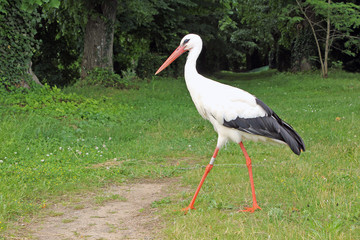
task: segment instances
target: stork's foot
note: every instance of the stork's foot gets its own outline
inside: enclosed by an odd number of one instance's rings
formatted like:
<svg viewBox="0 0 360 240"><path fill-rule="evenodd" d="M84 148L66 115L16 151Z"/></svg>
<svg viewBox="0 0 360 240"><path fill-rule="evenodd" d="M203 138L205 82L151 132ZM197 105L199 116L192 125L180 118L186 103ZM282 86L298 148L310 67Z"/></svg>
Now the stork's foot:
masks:
<svg viewBox="0 0 360 240"><path fill-rule="evenodd" d="M261 208L256 204L254 204L253 207L248 207L242 210L237 211L240 212L248 212L252 213L257 209L261 210Z"/></svg>
<svg viewBox="0 0 360 240"><path fill-rule="evenodd" d="M189 210L195 210L195 208L194 207L189 205L188 207L182 209L181 211L184 212L185 216Z"/></svg>

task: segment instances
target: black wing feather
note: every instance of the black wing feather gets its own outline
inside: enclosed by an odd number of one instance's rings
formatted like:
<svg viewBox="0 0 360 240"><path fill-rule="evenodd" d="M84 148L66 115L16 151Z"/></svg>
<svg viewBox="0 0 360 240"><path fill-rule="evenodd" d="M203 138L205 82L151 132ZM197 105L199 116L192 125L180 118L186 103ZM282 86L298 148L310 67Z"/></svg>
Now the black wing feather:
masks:
<svg viewBox="0 0 360 240"><path fill-rule="evenodd" d="M264 103L260 100L256 98L256 103L262 107L266 111L266 116L262 117L252 118L243 118L237 117L236 119L229 121L224 120L223 125L230 128L234 128L247 133L258 135L270 138L279 140L287 143L294 153L298 155L303 151L305 151L305 147L304 143L302 139L296 131L287 123L280 119L278 115Z"/></svg>

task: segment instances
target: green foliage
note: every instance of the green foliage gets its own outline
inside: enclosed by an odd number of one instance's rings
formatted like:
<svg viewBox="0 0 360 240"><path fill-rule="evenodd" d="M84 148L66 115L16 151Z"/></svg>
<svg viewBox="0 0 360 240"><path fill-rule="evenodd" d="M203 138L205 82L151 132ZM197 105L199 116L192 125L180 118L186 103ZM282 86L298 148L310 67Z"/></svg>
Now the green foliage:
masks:
<svg viewBox="0 0 360 240"><path fill-rule="evenodd" d="M360 26L360 6L350 2L331 2L330 5L327 1L317 0L307 0L302 4L306 7L311 7L316 15L320 20L330 18L330 22L332 27L332 31L330 35L332 36L332 40L336 40L337 38L349 40L350 42L346 43L345 46L347 49L351 46L357 46L357 48L360 48L360 42L358 38L351 38L351 34L354 30Z"/></svg>
<svg viewBox="0 0 360 240"><path fill-rule="evenodd" d="M141 78L150 78L163 61L176 47L183 35L191 32L200 34L204 41L204 49L198 62L198 71L204 73L215 72L221 70L232 70L241 71L252 66L251 62L261 65L266 65L274 59L290 62L290 56L287 60L280 54L291 55L294 63L305 55L311 59L315 59L311 50L313 43L306 40L299 27L307 27L295 1L287 0L242 0L238 1L228 0L217 1L181 0L158 1L148 0L125 0L118 2L114 38L114 71L125 79L122 87L126 87L128 81L133 81L133 77L124 77L123 73L134 73ZM71 84L78 78L84 42L84 31L89 16L99 16L95 8L89 10L88 6L95 4L101 5L104 1L48 0L0 0L0 40L1 52L0 67L1 81L8 86L14 84L21 85L21 81L26 80L29 63L33 61L33 69L42 82L52 85L64 86ZM356 35L360 25L360 6L352 1L336 1L328 5L326 1L318 0L302 0L302 5L319 22L317 32L325 28L324 21L329 12L333 34L329 41L344 53L354 57L358 55L360 43ZM185 57L173 63L164 74L171 76L182 76ZM117 85L118 80L112 80L107 83L100 83L108 86ZM342 60L346 66L344 59L335 59L331 61ZM321 39L325 39L321 33Z"/></svg>
<svg viewBox="0 0 360 240"><path fill-rule="evenodd" d="M322 77L328 77L328 70L329 54L337 41L346 42L342 44L343 53L354 56L359 52L360 46L360 39L356 36L352 36L353 31L360 26L360 6L349 2L345 3L341 2L337 2L317 0L310 0L302 1L296 0L299 8L302 14L311 28L313 34L313 38L315 39L318 51L318 58L321 65Z"/></svg>
<svg viewBox="0 0 360 240"><path fill-rule="evenodd" d="M2 58L0 60L0 73L2 85L8 88L13 85L21 86L25 84L22 82L27 82L30 78L27 72L31 65L31 59L38 47L38 40L35 39L36 31L36 27L42 18L46 17L46 14L37 10L39 6L43 6L43 8L48 10L59 7L60 1L58 0L18 0L10 1L2 0L0 3L0 45Z"/></svg>
<svg viewBox="0 0 360 240"><path fill-rule="evenodd" d="M22 81L27 81L28 77L27 70L29 69L32 56L37 47L37 42L34 37L36 32L35 27L40 19L40 15L35 12L29 13L20 9L20 0L6 2L3 6L2 12L0 14L0 46L1 50L0 69L1 82L7 86L18 84Z"/></svg>
<svg viewBox="0 0 360 240"><path fill-rule="evenodd" d="M141 77L150 77L150 72L155 73L157 66L153 63L158 63L160 58L159 53L163 58L167 57L169 53L173 51L176 43L178 43L184 34L191 30L189 26L185 26L184 20L189 13L185 11L190 7L195 5L192 0L153 1L148 0L138 1L120 1L118 8L117 17L118 21L115 26L114 45L114 70L119 73L122 71L135 71ZM154 62L146 64L145 60L153 60ZM180 70L176 69L178 73L182 73ZM154 69L150 69L153 65Z"/></svg>
<svg viewBox="0 0 360 240"><path fill-rule="evenodd" d="M268 1L260 0L252 1L250 5L248 0L234 1L224 1L224 6L226 6L226 10L219 22L219 29L228 44L228 52L227 56L231 65L234 63L244 68L249 60L246 57L260 52L261 57L257 61L263 59L261 63L262 66L268 63L269 48L274 53L278 52L279 45L290 48L294 37L294 26L288 23L287 18L289 11L284 11L284 8L290 8L294 5L290 2L285 0L281 1ZM250 63L247 67L253 68ZM238 70L233 67L229 70ZM275 60L280 57L274 56Z"/></svg>
<svg viewBox="0 0 360 240"><path fill-rule="evenodd" d="M71 0L61 1L59 8L54 11L50 16L56 21L59 26L60 31L56 34L56 38L59 38L60 36L64 36L69 39L77 45L83 47L84 35L83 37L85 28L88 18L88 13L84 5L85 1Z"/></svg>
<svg viewBox="0 0 360 240"><path fill-rule="evenodd" d="M154 73L161 65L164 61L164 58L154 53L154 54L149 53L145 53L139 58L137 67L136 68L136 73L138 77L143 78L151 78L154 74ZM169 71L167 71L167 76L171 75Z"/></svg>
<svg viewBox="0 0 360 240"><path fill-rule="evenodd" d="M305 28L300 30L293 42L293 44L291 53L291 60L292 70L295 71L301 71L301 65L302 65L304 61L311 65L312 66L314 65L316 61L311 61L316 55L316 45L311 31L309 28Z"/></svg>
<svg viewBox="0 0 360 240"><path fill-rule="evenodd" d="M36 10L39 6L41 6L46 9L58 8L60 5L60 0L21 0L21 9L28 12L32 12Z"/></svg>
<svg viewBox="0 0 360 240"><path fill-rule="evenodd" d="M135 70L138 64L138 60L142 55L146 55L149 49L149 40L140 37L135 34L132 34L127 32L115 31L114 48L114 55L115 71L122 72L120 71Z"/></svg>
<svg viewBox="0 0 360 240"><path fill-rule="evenodd" d="M79 54L82 48L80 44L82 37L75 39L76 33L69 33L63 34L60 29L62 25L58 21L55 17L49 17L47 20L43 19L37 27L36 39L41 39L38 50L34 54L32 59L33 63L32 69L42 83L46 83L52 86L54 85L61 86L72 84L75 80L80 78L80 64L81 58Z"/></svg>
<svg viewBox="0 0 360 240"><path fill-rule="evenodd" d="M82 86L86 85L93 86L97 86L110 87L120 89L124 89L137 88L135 80L137 79L136 74L130 71L131 72L123 72L123 77L115 73L111 70L103 68L97 67L88 73L87 77L84 79L79 81L77 85L78 86Z"/></svg>

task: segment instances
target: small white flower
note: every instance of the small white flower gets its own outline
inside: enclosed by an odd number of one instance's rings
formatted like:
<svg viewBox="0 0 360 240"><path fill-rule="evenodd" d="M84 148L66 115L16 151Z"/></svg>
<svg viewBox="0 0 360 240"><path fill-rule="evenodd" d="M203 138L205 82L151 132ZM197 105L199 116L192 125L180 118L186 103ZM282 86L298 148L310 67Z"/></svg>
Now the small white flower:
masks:
<svg viewBox="0 0 360 240"><path fill-rule="evenodd" d="M111 136L110 138L109 136L109 140L112 140Z"/></svg>
<svg viewBox="0 0 360 240"><path fill-rule="evenodd" d="M99 149L96 145L95 149L98 150Z"/></svg>
<svg viewBox="0 0 360 240"><path fill-rule="evenodd" d="M53 155L53 153L50 153L50 155Z"/></svg>
<svg viewBox="0 0 360 240"><path fill-rule="evenodd" d="M191 148L191 145L188 145L189 148Z"/></svg>
<svg viewBox="0 0 360 240"><path fill-rule="evenodd" d="M51 155L47 154L46 156L49 157Z"/></svg>
<svg viewBox="0 0 360 240"><path fill-rule="evenodd" d="M14 152L14 154L17 154L17 152Z"/></svg>
<svg viewBox="0 0 360 240"><path fill-rule="evenodd" d="M99 156L102 157L102 155Z"/></svg>
<svg viewBox="0 0 360 240"><path fill-rule="evenodd" d="M26 150L29 150L29 148L28 146Z"/></svg>
<svg viewBox="0 0 360 240"><path fill-rule="evenodd" d="M81 155L83 153L80 151L78 151L78 154Z"/></svg>
<svg viewBox="0 0 360 240"><path fill-rule="evenodd" d="M41 162L44 162L46 160L42 159Z"/></svg>
<svg viewBox="0 0 360 240"><path fill-rule="evenodd" d="M85 141L85 139L81 139L81 141Z"/></svg>
<svg viewBox="0 0 360 240"><path fill-rule="evenodd" d="M0 163L3 163L3 160L0 160Z"/></svg>
<svg viewBox="0 0 360 240"><path fill-rule="evenodd" d="M117 161L117 158L114 158L114 161Z"/></svg>
<svg viewBox="0 0 360 240"><path fill-rule="evenodd" d="M102 148L106 148L106 145L105 144L101 145L104 147Z"/></svg>
<svg viewBox="0 0 360 240"><path fill-rule="evenodd" d="M61 147L59 147L59 150L63 150L63 148Z"/></svg>
<svg viewBox="0 0 360 240"><path fill-rule="evenodd" d="M89 155L89 153L86 153L86 155Z"/></svg>

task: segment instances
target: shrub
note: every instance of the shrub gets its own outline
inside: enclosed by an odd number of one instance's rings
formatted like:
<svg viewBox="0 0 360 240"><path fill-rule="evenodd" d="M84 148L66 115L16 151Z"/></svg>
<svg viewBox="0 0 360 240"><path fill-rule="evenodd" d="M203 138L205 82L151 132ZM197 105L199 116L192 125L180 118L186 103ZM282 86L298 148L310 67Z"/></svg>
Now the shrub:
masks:
<svg viewBox="0 0 360 240"><path fill-rule="evenodd" d="M136 83L136 76L131 74L124 74L123 78L109 69L97 67L90 71L85 79L81 80L76 84L79 86L83 86L87 85L94 86L98 86L111 87L121 89L126 89L137 88Z"/></svg>
<svg viewBox="0 0 360 240"><path fill-rule="evenodd" d="M144 79L149 78L150 78L154 75L155 71L159 68L164 60L165 59L161 56L155 54L149 53L145 53L139 58L138 63L136 70L136 72L137 76Z"/></svg>

